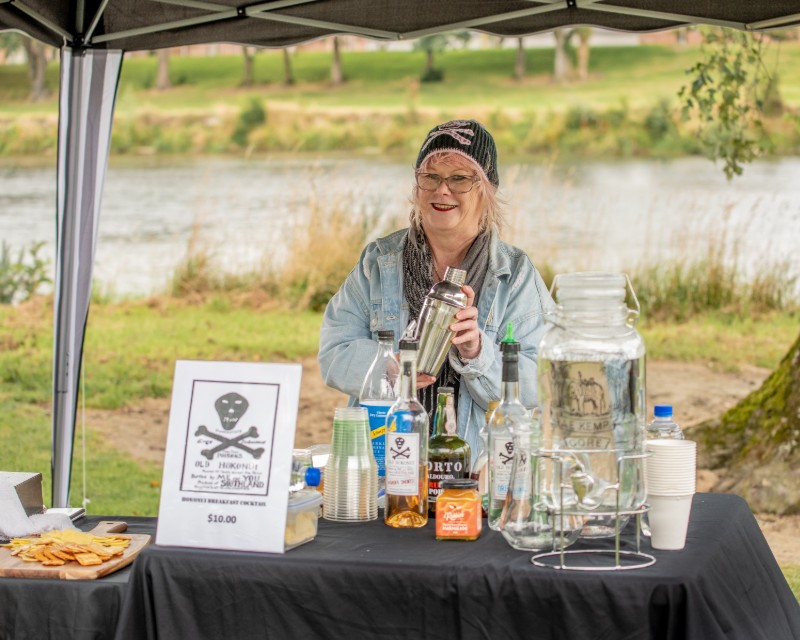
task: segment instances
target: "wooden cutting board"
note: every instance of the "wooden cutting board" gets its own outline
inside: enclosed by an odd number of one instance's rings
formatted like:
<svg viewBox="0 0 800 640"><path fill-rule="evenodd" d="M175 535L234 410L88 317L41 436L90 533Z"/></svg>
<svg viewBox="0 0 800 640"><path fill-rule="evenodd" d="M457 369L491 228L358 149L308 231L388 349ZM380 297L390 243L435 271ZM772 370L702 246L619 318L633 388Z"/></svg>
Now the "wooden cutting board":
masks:
<svg viewBox="0 0 800 640"><path fill-rule="evenodd" d="M131 564L142 549L151 542L151 536L144 534L128 534L131 543L121 556L116 556L100 565L90 566L82 566L75 562L69 562L61 566L45 566L40 563L26 562L12 555L10 548L0 547L0 577L16 577L78 580L95 579L109 574ZM105 521L100 523L88 533L98 536L103 536L107 534L124 532L127 528L127 523L118 521Z"/></svg>

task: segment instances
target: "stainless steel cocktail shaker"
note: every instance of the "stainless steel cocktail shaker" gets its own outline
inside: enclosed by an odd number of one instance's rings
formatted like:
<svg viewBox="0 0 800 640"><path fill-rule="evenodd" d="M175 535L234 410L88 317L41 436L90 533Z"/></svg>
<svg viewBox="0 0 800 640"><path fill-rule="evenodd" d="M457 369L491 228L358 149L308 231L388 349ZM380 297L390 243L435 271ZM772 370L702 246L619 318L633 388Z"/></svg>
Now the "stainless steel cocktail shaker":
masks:
<svg viewBox="0 0 800 640"><path fill-rule="evenodd" d="M423 304L417 324L415 334L419 344L417 367L419 372L434 376L438 375L446 357L454 334L449 328L454 321L455 314L460 310L466 308L467 296L461 290L466 278L466 271L449 267L445 271L444 280L435 284L428 293Z"/></svg>

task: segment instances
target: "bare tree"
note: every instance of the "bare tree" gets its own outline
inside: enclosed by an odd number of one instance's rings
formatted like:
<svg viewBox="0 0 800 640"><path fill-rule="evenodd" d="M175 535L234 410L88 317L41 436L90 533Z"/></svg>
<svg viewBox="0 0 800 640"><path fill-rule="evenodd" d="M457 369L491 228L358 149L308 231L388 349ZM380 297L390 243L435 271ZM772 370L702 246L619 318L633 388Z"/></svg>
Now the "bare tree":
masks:
<svg viewBox="0 0 800 640"><path fill-rule="evenodd" d="M589 42L592 31L591 27L579 27L573 30L579 39L578 56L578 78L582 81L588 80L589 70L589 63L590 51Z"/></svg>
<svg viewBox="0 0 800 640"><path fill-rule="evenodd" d="M295 80L292 68L290 53L288 48L284 47L283 50L284 76L283 84L286 86L290 86L294 84Z"/></svg>
<svg viewBox="0 0 800 640"><path fill-rule="evenodd" d="M567 49L568 42L571 35L571 31L564 29L557 29L553 31L556 42L554 64L554 81L559 82L567 80L571 74L572 70L572 66Z"/></svg>
<svg viewBox="0 0 800 640"><path fill-rule="evenodd" d="M27 37L22 38L22 45L25 51L28 67L28 74L31 84L31 90L29 95L29 99L34 102L42 100L49 96L49 92L46 85L46 77L47 57L48 49L47 45Z"/></svg>
<svg viewBox="0 0 800 640"><path fill-rule="evenodd" d="M253 47L243 46L242 49L244 61L242 86L249 87L254 86L254 61L256 49Z"/></svg>
<svg viewBox="0 0 800 640"><path fill-rule="evenodd" d="M157 59L158 63L157 67L156 86L156 90L165 90L172 87L169 74L169 49L160 49L157 53Z"/></svg>
<svg viewBox="0 0 800 640"><path fill-rule="evenodd" d="M333 36L333 54L331 72L331 83L334 85L341 85L344 80L342 69L340 51L340 41L338 36Z"/></svg>
<svg viewBox="0 0 800 640"><path fill-rule="evenodd" d="M517 40L518 44L517 48L514 75L515 79L520 80L524 78L526 71L526 64L525 51L523 43L523 38L519 37Z"/></svg>

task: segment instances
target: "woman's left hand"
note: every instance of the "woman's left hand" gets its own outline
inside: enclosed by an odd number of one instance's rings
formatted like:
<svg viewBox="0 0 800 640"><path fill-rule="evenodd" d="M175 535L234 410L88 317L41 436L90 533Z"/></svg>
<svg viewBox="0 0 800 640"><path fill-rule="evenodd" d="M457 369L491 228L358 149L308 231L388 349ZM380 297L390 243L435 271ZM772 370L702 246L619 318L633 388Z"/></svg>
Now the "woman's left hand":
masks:
<svg viewBox="0 0 800 640"><path fill-rule="evenodd" d="M478 310L473 304L475 296L474 290L466 284L461 291L467 295L467 306L455 314L456 322L450 325L450 329L456 333L452 340L452 344L456 347L461 358L465 360L477 358L481 351L481 342L480 333L477 322Z"/></svg>

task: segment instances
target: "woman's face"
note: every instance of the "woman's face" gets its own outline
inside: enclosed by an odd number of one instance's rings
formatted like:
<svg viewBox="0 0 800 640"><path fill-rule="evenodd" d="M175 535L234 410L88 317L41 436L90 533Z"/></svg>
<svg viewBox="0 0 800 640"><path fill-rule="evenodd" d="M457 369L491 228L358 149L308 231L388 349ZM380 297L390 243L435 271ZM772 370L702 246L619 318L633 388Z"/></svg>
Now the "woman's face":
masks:
<svg viewBox="0 0 800 640"><path fill-rule="evenodd" d="M416 192L416 204L420 213L423 227L427 233L454 233L468 237L474 237L479 234L482 214L481 207L482 201L480 184L475 183L472 189L465 193L452 192L445 179L454 176L465 176L471 179L477 175L475 168L465 159L455 158L443 163L434 157L421 168L424 173L438 175L442 180L435 190L429 191L418 188Z"/></svg>

